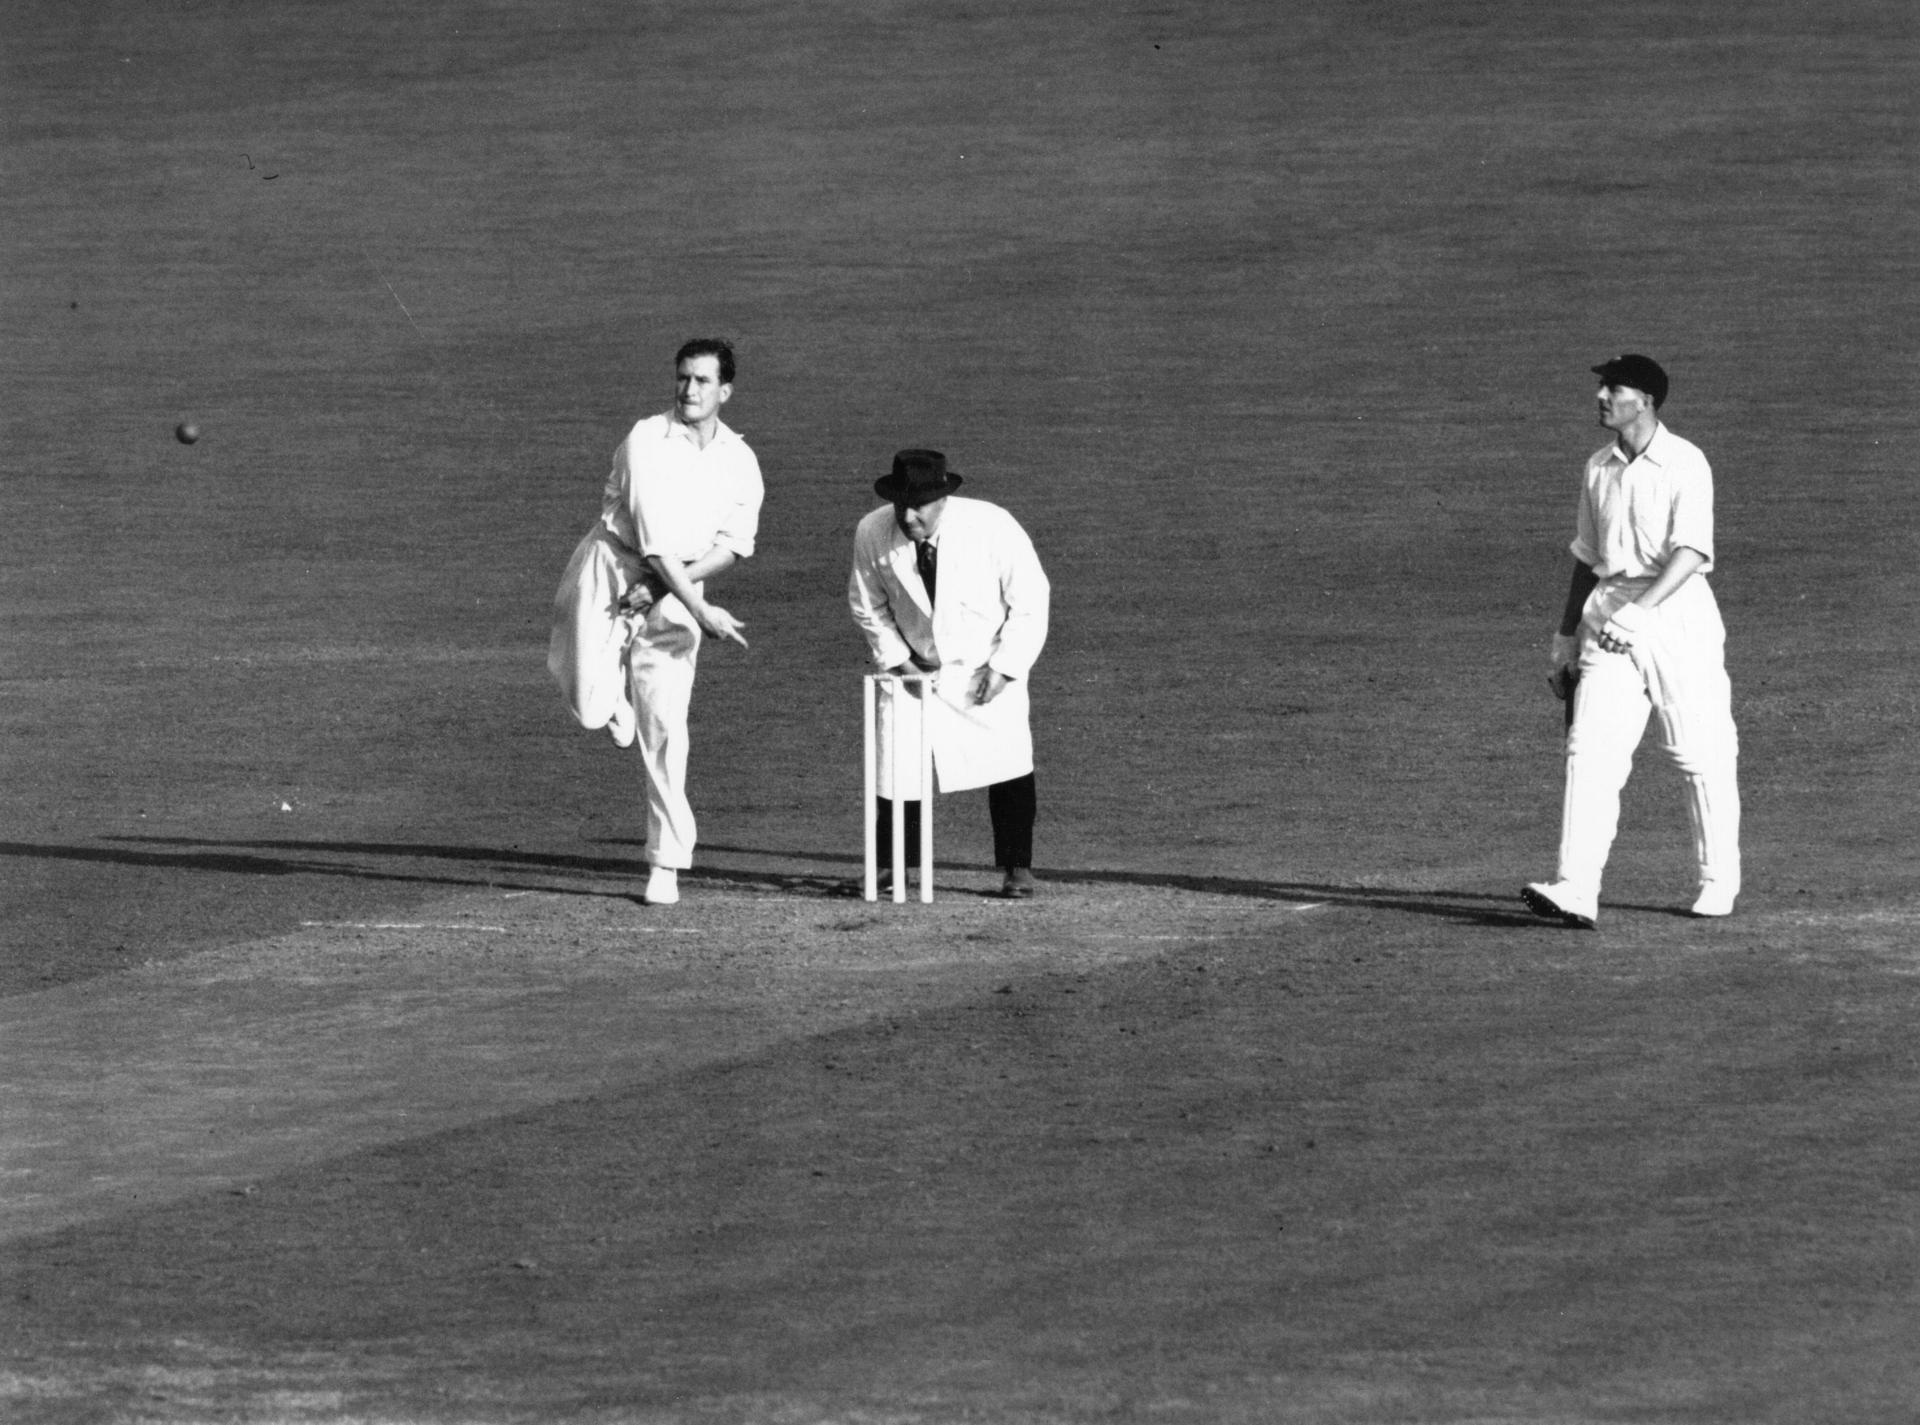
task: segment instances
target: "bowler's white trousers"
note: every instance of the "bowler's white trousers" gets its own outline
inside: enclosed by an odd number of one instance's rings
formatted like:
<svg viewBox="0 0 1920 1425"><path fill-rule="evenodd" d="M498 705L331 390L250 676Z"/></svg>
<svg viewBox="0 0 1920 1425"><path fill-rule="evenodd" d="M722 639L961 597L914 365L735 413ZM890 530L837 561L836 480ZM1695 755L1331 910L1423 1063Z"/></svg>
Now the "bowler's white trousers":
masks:
<svg viewBox="0 0 1920 1425"><path fill-rule="evenodd" d="M629 647L626 661L631 697L636 714L637 745L642 755L647 807L646 855L651 865L676 870L692 867L697 825L685 791L689 748L689 715L702 630L678 597L668 596L657 601L647 613Z"/></svg>
<svg viewBox="0 0 1920 1425"><path fill-rule="evenodd" d="M1568 736L1558 879L1595 896L1618 826L1621 793L1650 715L1656 717L1662 745L1687 780L1695 852L1702 886L1711 881L1737 893L1740 883L1738 744L1724 659L1725 629L1707 580L1696 574L1652 612L1629 654L1609 653L1598 647L1598 633L1614 613L1651 585L1651 578L1603 581L1590 596L1583 612L1578 682L1571 730Z"/></svg>

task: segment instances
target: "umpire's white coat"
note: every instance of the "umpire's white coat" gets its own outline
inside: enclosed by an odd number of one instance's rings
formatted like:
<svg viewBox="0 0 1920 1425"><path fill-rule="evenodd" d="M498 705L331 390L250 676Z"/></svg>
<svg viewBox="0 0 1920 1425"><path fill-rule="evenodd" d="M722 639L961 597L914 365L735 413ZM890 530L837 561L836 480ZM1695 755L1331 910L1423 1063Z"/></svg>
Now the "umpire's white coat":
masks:
<svg viewBox="0 0 1920 1425"><path fill-rule="evenodd" d="M938 791L966 790L1020 777L1034 771L1027 682L1048 631L1050 586L1027 534L1007 511L984 501L949 495L936 533L938 606L931 605L915 565L913 543L898 527L891 504L870 512L858 525L848 595L853 616L868 642L875 666L884 670L911 661L915 653L940 665L930 730ZM990 667L1012 680L991 704L972 704L971 686L982 667ZM904 762L911 763L918 746L917 704L907 699L899 725ZM893 797L887 727L883 719L879 792ZM916 763L912 783L901 788L909 798L919 795Z"/></svg>

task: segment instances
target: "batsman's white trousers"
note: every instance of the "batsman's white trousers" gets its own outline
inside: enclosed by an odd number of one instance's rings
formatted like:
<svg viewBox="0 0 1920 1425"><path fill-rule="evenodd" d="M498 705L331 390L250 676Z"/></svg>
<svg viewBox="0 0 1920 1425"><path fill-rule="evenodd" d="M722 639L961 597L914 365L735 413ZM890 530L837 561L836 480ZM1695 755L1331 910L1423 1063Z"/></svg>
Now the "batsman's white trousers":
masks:
<svg viewBox="0 0 1920 1425"><path fill-rule="evenodd" d="M1580 662L1573 723L1567 741L1559 879L1595 895L1617 831L1621 795L1650 715L1656 718L1662 746L1687 780L1695 852L1701 884L1713 881L1737 892L1740 883L1738 745L1724 660L1725 628L1705 578L1695 575L1655 610L1628 654L1609 653L1598 647L1598 633L1615 612L1649 586L1651 579L1606 581L1594 590L1583 612Z"/></svg>
<svg viewBox="0 0 1920 1425"><path fill-rule="evenodd" d="M659 600L649 611L627 653L627 669L637 728L637 744L642 756L647 806L646 856L651 865L675 870L691 868L696 835L695 819L685 791L690 733L689 715L702 630L680 599L670 596Z"/></svg>

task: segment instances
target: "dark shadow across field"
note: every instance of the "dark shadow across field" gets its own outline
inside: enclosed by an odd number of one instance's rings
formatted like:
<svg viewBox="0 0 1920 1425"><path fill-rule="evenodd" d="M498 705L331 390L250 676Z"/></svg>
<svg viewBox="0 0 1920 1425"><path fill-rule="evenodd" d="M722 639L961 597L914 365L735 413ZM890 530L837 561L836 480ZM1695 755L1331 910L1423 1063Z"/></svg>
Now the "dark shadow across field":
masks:
<svg viewBox="0 0 1920 1425"><path fill-rule="evenodd" d="M116 838L136 845L97 847L0 843L0 856L80 861L174 870L277 876L331 876L442 887L480 886L586 895L633 896L632 886L606 886L610 877L629 882L638 874L636 859L527 852L517 849L376 843L276 841L232 843L196 842L185 838ZM1047 867L1044 882L1080 886L1117 885L1187 891L1203 895L1313 905L1354 905L1491 926L1535 923L1511 908L1512 897L1494 893L1445 890L1433 891L1138 872ZM707 882L804 895L835 894L846 890L848 878L703 865L686 874L690 885ZM712 844L705 850L723 856L747 856L779 862L822 862L856 874L860 859L855 856ZM421 861L484 866L480 874L425 870L410 864ZM936 861L939 870L976 872L987 869L974 864Z"/></svg>

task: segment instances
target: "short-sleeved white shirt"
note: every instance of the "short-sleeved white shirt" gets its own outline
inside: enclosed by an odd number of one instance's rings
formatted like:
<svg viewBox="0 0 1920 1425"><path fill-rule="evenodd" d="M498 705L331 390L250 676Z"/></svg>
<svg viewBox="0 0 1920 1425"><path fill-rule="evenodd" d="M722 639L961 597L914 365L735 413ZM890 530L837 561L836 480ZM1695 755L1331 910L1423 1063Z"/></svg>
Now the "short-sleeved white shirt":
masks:
<svg viewBox="0 0 1920 1425"><path fill-rule="evenodd" d="M1698 572L1707 573L1714 567L1712 469L1700 449L1661 424L1644 452L1631 460L1616 442L1595 452L1585 465L1572 554L1601 578L1656 578L1681 547L1697 550L1707 561Z"/></svg>
<svg viewBox="0 0 1920 1425"><path fill-rule="evenodd" d="M603 497L602 523L621 542L644 556L662 555L684 563L700 557L716 544L742 558L753 555L764 488L758 460L740 435L722 423L704 450L698 445L693 430L667 412L640 420L617 449Z"/></svg>

